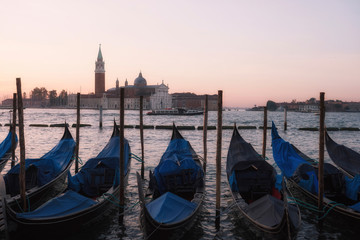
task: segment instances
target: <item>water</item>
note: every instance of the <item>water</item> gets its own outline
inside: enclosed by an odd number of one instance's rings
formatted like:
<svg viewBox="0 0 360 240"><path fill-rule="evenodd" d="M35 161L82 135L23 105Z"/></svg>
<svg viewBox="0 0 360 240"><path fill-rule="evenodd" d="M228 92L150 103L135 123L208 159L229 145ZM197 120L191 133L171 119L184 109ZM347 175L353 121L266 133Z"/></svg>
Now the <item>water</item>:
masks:
<svg viewBox="0 0 360 240"><path fill-rule="evenodd" d="M240 220L234 211L232 197L226 181L225 167L227 151L233 130L223 130L222 143L221 228L217 233L215 227L215 184L216 130L208 130L208 160L206 182L207 194L199 222L189 234L185 235L184 239L260 239L259 235L250 230L244 222ZM25 109L24 113L26 158L36 158L41 156L57 144L63 133L63 128L37 127L29 127L29 124L51 124L67 122L71 125L76 122L76 109ZM277 125L280 135L286 140L292 143L313 159L318 159L318 132L298 131L299 127L319 127L319 116L308 113L287 112L288 130L283 132L284 112L268 112L269 126L273 120ZM99 110L81 110L81 123L91 124L91 127L80 128L80 148L79 156L84 161L97 155L111 136L114 118L119 124L119 111L103 110L103 128L99 129ZM68 237L68 239L139 239L143 237L139 222L140 207L137 205L128 211L124 219L125 226L120 228L117 221L118 217L117 212L87 231ZM325 221L324 228L320 233L316 224L316 217L313 213L302 209L302 224L296 239L348 239L355 238L355 230L341 227L337 224L330 224ZM145 129L144 133L145 149L145 175L148 179L148 171L154 169L167 146L171 136L171 130ZM254 126L258 127L263 125L263 112L235 111L223 111L223 125L233 125L235 121L238 126ZM144 115L144 125L170 125L174 122L178 126L184 125L203 126L203 116L150 116ZM327 127L360 127L360 113L327 113L325 122ZM126 194L126 206L133 206L138 200L136 177L136 172L141 170L141 164L133 159ZM344 131L329 132L334 140L360 152L360 132ZM240 130L240 134L260 153L262 152L262 138L263 130L257 129L253 130ZM202 136L202 130L182 130L182 135L188 140L199 155L203 155ZM139 129L125 129L125 136L129 141L134 154L141 156L140 136ZM4 124L9 122L9 110L0 109L0 116L0 139L4 139L8 131ZM125 125L139 125L139 111L125 111ZM272 155L270 130L268 133L266 155L270 163L274 163ZM217 112L209 112L209 125L217 126ZM69 129L75 139L75 128ZM3 173L9 170L10 164L3 169ZM329 161L329 157L325 151L325 161ZM15 153L19 157L19 147Z"/></svg>

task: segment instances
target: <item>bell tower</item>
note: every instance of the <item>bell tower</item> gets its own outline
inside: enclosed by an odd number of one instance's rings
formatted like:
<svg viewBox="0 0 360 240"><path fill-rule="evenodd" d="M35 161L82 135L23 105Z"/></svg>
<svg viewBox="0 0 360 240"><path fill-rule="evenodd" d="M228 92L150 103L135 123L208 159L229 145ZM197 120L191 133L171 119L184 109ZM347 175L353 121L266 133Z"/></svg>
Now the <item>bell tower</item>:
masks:
<svg viewBox="0 0 360 240"><path fill-rule="evenodd" d="M95 94L100 94L105 93L105 72L104 63L101 50L101 45L100 43L99 48L97 60L95 63Z"/></svg>

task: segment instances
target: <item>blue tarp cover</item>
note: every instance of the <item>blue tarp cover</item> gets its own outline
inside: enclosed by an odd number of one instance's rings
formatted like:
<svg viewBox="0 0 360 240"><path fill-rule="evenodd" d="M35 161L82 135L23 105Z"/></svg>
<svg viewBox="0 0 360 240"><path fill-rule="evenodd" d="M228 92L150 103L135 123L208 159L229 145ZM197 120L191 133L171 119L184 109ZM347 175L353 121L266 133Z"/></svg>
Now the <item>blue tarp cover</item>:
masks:
<svg viewBox="0 0 360 240"><path fill-rule="evenodd" d="M360 212L360 202L357 203L351 206L349 206L350 208L358 212Z"/></svg>
<svg viewBox="0 0 360 240"><path fill-rule="evenodd" d="M236 178L236 174L235 171L233 171L229 178L229 184L232 191L233 192L239 192L238 185Z"/></svg>
<svg viewBox="0 0 360 240"><path fill-rule="evenodd" d="M276 163L286 177L289 178L293 175L298 166L302 164L308 164L308 162L306 161L301 157L299 155L293 148L290 143L285 141L279 136L274 123L272 123L272 141L273 157Z"/></svg>
<svg viewBox="0 0 360 240"><path fill-rule="evenodd" d="M170 192L167 192L158 198L146 204L146 207L153 219L160 223L166 223L166 224L179 222L192 214L192 213L196 208L196 204L186 200Z"/></svg>
<svg viewBox="0 0 360 240"><path fill-rule="evenodd" d="M192 157L191 148L189 142L183 139L174 139L170 141L170 142L157 167L155 168L154 173L158 186L160 194L166 192L166 186L164 177L168 175L174 175L181 174L182 171L188 169L193 169L192 173L191 180L195 183L198 172L201 170L201 175L203 175L202 169L195 162Z"/></svg>
<svg viewBox="0 0 360 240"><path fill-rule="evenodd" d="M360 190L360 175L356 175L353 179L349 178L350 177L345 176L346 190L346 196L351 199L357 201L358 199L358 194Z"/></svg>
<svg viewBox="0 0 360 240"><path fill-rule="evenodd" d="M315 171L309 171L305 173L309 176L309 179L305 180L306 179L300 179L299 184L302 187L308 191L314 194L317 194L318 192L318 180Z"/></svg>
<svg viewBox="0 0 360 240"><path fill-rule="evenodd" d="M72 190L78 192L82 191L85 194L89 196L96 196L96 193L91 188L90 184L100 184L102 183L97 181L104 181L104 179L92 179L94 174L99 173L105 169L113 169L117 178L121 175L115 171L119 168L120 144L120 137L112 137L104 149L100 152L96 158L92 158L88 160L82 168L80 172L73 176L69 175L68 180L68 187ZM124 146L125 150L124 155L125 164L124 162L125 170L125 176L129 170L128 167L130 152L129 142L125 139ZM119 181L114 181L115 184L119 184Z"/></svg>
<svg viewBox="0 0 360 240"><path fill-rule="evenodd" d="M12 134L10 130L8 134L6 137L0 144L0 159L4 157L6 153L10 151L11 149L11 142ZM15 139L16 143L18 141L17 136L18 135L15 135Z"/></svg>
<svg viewBox="0 0 360 240"><path fill-rule="evenodd" d="M35 166L38 170L37 183L39 187L47 183L56 177L60 172L64 170L71 160L74 150L75 146L75 142L72 138L70 139L64 139L60 140L58 144L51 150L39 159L25 159L25 165L26 169L31 165ZM18 164L10 170L8 172L5 176L9 174L19 174L20 165Z"/></svg>
<svg viewBox="0 0 360 240"><path fill-rule="evenodd" d="M89 207L97 203L94 200L87 198L71 190L66 192L62 195L49 201L37 209L31 212L17 213L17 218L30 219L36 219L56 217L64 216L81 210Z"/></svg>

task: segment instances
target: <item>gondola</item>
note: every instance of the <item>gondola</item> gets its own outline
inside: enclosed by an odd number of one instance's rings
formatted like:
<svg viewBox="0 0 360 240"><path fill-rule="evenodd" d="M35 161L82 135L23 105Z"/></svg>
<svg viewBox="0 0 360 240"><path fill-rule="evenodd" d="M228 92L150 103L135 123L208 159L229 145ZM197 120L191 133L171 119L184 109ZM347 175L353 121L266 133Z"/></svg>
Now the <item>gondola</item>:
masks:
<svg viewBox="0 0 360 240"><path fill-rule="evenodd" d="M119 197L120 185L120 172L119 168L120 162L120 132L115 122L113 132L110 139L107 144L97 156L88 160L77 174L73 176L69 173L69 180L67 189L32 212L17 213L11 210L7 212L13 222L14 221L23 232L41 232L42 236L54 236L55 232L59 236L76 232L101 220L104 215L110 213L116 205L115 203ZM131 151L128 141L124 138L124 150L121 151L124 157L125 184L130 171L130 157Z"/></svg>
<svg viewBox="0 0 360 240"><path fill-rule="evenodd" d="M3 170L6 164L10 158L13 147L12 146L12 126L11 126L8 134L4 140L0 143L0 172ZM14 150L17 146L18 140L16 134L15 135L15 143Z"/></svg>
<svg viewBox="0 0 360 240"><path fill-rule="evenodd" d="M317 163L311 159L290 143L285 141L279 136L274 123L272 125L272 142L273 156L275 161L287 179L290 187L295 191L308 203L317 204L318 200L318 172ZM360 189L360 183L357 178L353 178L335 166L329 163L324 163L324 193L323 202L324 204L323 215L320 219L329 216L337 221L346 222L348 227L352 224L360 224L360 205L358 193Z"/></svg>
<svg viewBox="0 0 360 240"><path fill-rule="evenodd" d="M66 125L61 139L55 147L41 157L34 159L25 159L26 177L25 177L27 210L30 210L35 208L47 200L46 199L55 195L64 189L68 170L69 170L74 160L73 156L75 148L75 142L67 126ZM20 163L11 168L4 176L0 176L0 189L4 190L0 194L4 196L7 203L7 207L17 212L22 212L23 210L20 203L21 201L20 196L19 177Z"/></svg>
<svg viewBox="0 0 360 240"><path fill-rule="evenodd" d="M143 192L142 181L138 174L138 185L141 210L140 219L145 238L160 239L179 238L194 226L200 211L205 196L204 173L202 163L189 142L185 140L179 132L174 124L171 140L165 152L162 156L159 163L152 174L150 171L150 179L145 198Z"/></svg>
<svg viewBox="0 0 360 240"><path fill-rule="evenodd" d="M353 177L360 174L360 154L349 148L343 145L341 145L332 140L326 130L325 138L326 148L329 155L332 161L340 168L347 173Z"/></svg>
<svg viewBox="0 0 360 240"><path fill-rule="evenodd" d="M295 236L298 228L301 222L301 217L299 209L297 205L289 204L287 200L288 192L281 176L277 174L273 166L263 159L255 150L250 143L247 142L241 137L235 125L228 152L226 167L227 178L229 185L236 207L249 223L257 229L264 237L281 238L289 239Z"/></svg>

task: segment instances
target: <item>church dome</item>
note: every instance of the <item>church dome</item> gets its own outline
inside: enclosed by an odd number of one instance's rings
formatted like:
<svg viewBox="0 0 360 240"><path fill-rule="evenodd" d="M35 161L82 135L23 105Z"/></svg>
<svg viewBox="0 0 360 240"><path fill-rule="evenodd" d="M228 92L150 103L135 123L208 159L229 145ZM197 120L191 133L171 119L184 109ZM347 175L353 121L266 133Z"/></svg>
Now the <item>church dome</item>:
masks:
<svg viewBox="0 0 360 240"><path fill-rule="evenodd" d="M138 77L134 80L134 86L141 87L143 87L147 85L147 82L145 78L144 79L141 72L140 72Z"/></svg>

